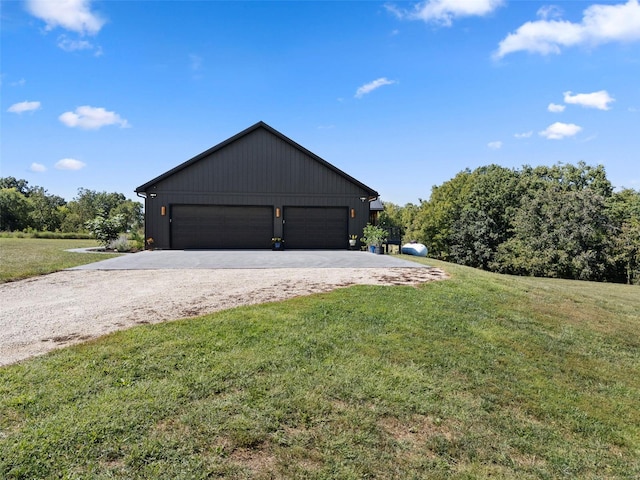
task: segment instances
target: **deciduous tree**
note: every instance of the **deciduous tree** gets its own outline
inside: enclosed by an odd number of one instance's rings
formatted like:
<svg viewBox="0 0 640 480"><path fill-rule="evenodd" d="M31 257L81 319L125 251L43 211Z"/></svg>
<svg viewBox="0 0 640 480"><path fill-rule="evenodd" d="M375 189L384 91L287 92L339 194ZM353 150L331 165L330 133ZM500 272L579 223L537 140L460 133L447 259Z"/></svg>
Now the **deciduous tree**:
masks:
<svg viewBox="0 0 640 480"><path fill-rule="evenodd" d="M610 270L612 263L609 257L611 224L603 197L589 188L581 190L564 190L555 183L547 188L539 191L518 210L514 222L514 236L499 247L494 270L518 274L587 280L604 280Z"/></svg>
<svg viewBox="0 0 640 480"><path fill-rule="evenodd" d="M21 230L29 228L31 206L27 198L14 187L9 188L4 188L0 189L0 231L10 231Z"/></svg>

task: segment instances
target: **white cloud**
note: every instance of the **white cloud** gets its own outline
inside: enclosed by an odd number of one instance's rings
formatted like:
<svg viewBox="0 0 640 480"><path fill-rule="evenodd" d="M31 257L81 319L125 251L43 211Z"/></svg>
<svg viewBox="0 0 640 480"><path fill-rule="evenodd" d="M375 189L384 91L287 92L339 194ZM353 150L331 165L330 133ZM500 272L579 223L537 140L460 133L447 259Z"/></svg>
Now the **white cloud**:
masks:
<svg viewBox="0 0 640 480"><path fill-rule="evenodd" d="M564 103L581 105L581 106L589 108L594 108L602 110L610 110L609 103L616 101L610 96L606 90L601 90L593 93L572 95L572 91L564 92Z"/></svg>
<svg viewBox="0 0 640 480"><path fill-rule="evenodd" d="M496 150L500 149L503 145L503 142L501 141L492 141L487 144L488 148L495 150Z"/></svg>
<svg viewBox="0 0 640 480"><path fill-rule="evenodd" d="M533 135L533 131L527 131L529 132L518 133L514 134L514 137L518 139L529 138Z"/></svg>
<svg viewBox="0 0 640 480"><path fill-rule="evenodd" d="M385 77L377 79L358 88L355 95L355 98L361 98L365 95L383 86L387 85L391 85L397 83L397 82L393 80L389 80Z"/></svg>
<svg viewBox="0 0 640 480"><path fill-rule="evenodd" d="M48 169L42 164L37 163L33 162L29 168L29 169L31 172L35 172L37 173L44 172Z"/></svg>
<svg viewBox="0 0 640 480"><path fill-rule="evenodd" d="M560 122L556 122L548 127L543 131L539 132L540 135L548 139L553 139L558 140L575 135L581 131L583 127L573 124L569 124Z"/></svg>
<svg viewBox="0 0 640 480"><path fill-rule="evenodd" d="M79 170L85 167L86 164L78 160L70 158L65 158L60 160L55 164L55 168L59 170Z"/></svg>
<svg viewBox="0 0 640 480"><path fill-rule="evenodd" d="M544 55L551 53L561 53L558 44L567 46L579 44L581 40L582 30L580 26L564 21L551 21L543 20L535 22L528 22L523 25L514 33L509 34L505 39L500 42L498 50L494 55L495 58L501 58L510 53L523 50Z"/></svg>
<svg viewBox="0 0 640 480"><path fill-rule="evenodd" d="M537 14L540 18L545 19L554 18L558 18L562 17L562 10L558 6L552 5L548 5L540 8L537 12Z"/></svg>
<svg viewBox="0 0 640 480"><path fill-rule="evenodd" d="M126 128L131 127L126 119L122 119L119 114L104 109L100 107L80 106L73 112L65 112L58 117L60 121L69 127L76 127L87 130L94 129L98 129L104 126L113 125L118 125L122 128Z"/></svg>
<svg viewBox="0 0 640 480"><path fill-rule="evenodd" d="M27 0L27 9L34 16L42 20L46 23L46 30L52 30L57 27L61 27L67 30L78 33L82 35L87 34L93 35L98 33L106 21L95 13L91 11L91 0Z"/></svg>
<svg viewBox="0 0 640 480"><path fill-rule="evenodd" d="M85 40L76 40L70 39L65 35L61 35L58 39L57 46L63 50L68 52L82 50L92 50L96 47L90 42Z"/></svg>
<svg viewBox="0 0 640 480"><path fill-rule="evenodd" d="M494 54L494 58L501 58L512 52L525 51L546 55L552 53L559 54L562 47L585 45L589 46L612 42L630 42L640 40L640 5L637 0L628 0L626 4L606 5L593 5L584 10L582 20L579 24L561 20L549 20L545 17L541 20L525 23L499 43L498 51Z"/></svg>
<svg viewBox="0 0 640 480"><path fill-rule="evenodd" d="M20 114L26 112L38 110L41 106L41 102L37 101L25 101L23 102L15 103L8 108L7 111L8 112Z"/></svg>
<svg viewBox="0 0 640 480"><path fill-rule="evenodd" d="M22 87L26 84L26 80L23 78L19 80L11 83L10 82L10 86L15 87Z"/></svg>
<svg viewBox="0 0 640 480"><path fill-rule="evenodd" d="M412 20L420 20L445 26L451 26L454 18L473 16L484 16L492 12L503 4L505 0L428 0L415 4L412 10L400 9L393 5L386 5L387 10L395 14L398 18Z"/></svg>
<svg viewBox="0 0 640 480"><path fill-rule="evenodd" d="M558 113L560 113L564 111L566 107L567 106L551 103L550 103L547 108L549 112Z"/></svg>

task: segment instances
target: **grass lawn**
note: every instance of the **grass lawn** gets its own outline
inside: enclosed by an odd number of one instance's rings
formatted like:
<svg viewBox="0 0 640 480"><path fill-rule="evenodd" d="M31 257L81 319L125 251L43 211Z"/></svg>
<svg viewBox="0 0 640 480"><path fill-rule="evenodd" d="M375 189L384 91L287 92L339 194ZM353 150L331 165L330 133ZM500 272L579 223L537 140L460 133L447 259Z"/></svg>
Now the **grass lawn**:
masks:
<svg viewBox="0 0 640 480"><path fill-rule="evenodd" d="M640 477L640 287L632 286L504 276L428 260L450 272L452 279L413 287L357 286L276 303L234 309L193 319L136 328L0 369L0 478L251 478L350 479L487 478L550 479L555 478L620 479Z"/></svg>
<svg viewBox="0 0 640 480"><path fill-rule="evenodd" d="M110 258L118 254L94 254L66 252L66 249L89 247L99 247L98 243L93 240L20 238L6 238L0 237L0 283L53 272L76 266Z"/></svg>

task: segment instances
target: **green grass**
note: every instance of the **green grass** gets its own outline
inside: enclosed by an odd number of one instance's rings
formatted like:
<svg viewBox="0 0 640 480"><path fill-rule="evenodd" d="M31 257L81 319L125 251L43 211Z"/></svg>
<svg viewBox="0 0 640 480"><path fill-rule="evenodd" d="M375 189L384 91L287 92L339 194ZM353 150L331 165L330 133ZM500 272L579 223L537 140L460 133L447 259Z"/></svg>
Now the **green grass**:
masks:
<svg viewBox="0 0 640 480"><path fill-rule="evenodd" d="M503 276L431 261L453 275L450 280L413 287L358 286L282 302L234 309L198 318L136 328L0 369L0 478L279 478L322 479L514 478L523 479L582 478L593 479L640 477L640 287Z"/></svg>
<svg viewBox="0 0 640 480"><path fill-rule="evenodd" d="M72 267L110 258L118 255L110 254L95 254L67 252L66 249L99 246L95 240L55 239L29 238L12 238L0 237L0 283L27 278L32 276L50 273Z"/></svg>

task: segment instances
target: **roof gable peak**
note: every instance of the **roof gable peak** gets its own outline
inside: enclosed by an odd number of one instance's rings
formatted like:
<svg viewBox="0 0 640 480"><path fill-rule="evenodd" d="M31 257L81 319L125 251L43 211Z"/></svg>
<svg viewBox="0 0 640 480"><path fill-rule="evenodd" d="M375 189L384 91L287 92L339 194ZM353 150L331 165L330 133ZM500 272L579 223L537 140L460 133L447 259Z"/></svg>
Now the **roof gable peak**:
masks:
<svg viewBox="0 0 640 480"><path fill-rule="evenodd" d="M372 197L377 197L379 193L365 185L299 144L267 124L261 120L255 124L184 162L151 180L135 189L135 193L143 193L159 182L224 148L233 143L245 137L258 129L263 129L280 139L344 178L354 184L366 191Z"/></svg>

